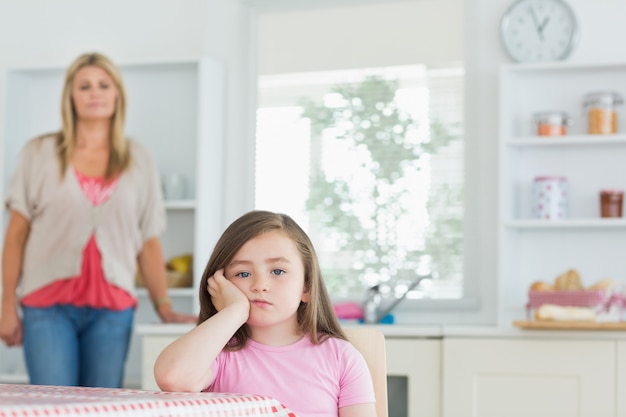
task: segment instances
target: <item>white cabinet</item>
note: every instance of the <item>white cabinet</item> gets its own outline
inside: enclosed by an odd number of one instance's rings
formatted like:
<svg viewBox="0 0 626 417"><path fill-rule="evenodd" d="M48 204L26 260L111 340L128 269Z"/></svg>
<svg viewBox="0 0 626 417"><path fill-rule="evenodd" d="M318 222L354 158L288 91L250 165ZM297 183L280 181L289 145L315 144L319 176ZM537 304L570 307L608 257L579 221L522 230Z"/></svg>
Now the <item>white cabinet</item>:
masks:
<svg viewBox="0 0 626 417"><path fill-rule="evenodd" d="M387 374L392 377L406 377L407 400L406 417L440 417L441 361L441 339L397 338L386 336ZM398 414L393 413L395 407L400 406L389 401L390 416ZM391 400L393 395L397 394L390 389L389 395Z"/></svg>
<svg viewBox="0 0 626 417"><path fill-rule="evenodd" d="M626 244L626 221L622 219L601 219L599 213L599 191L605 188L626 189L626 114L622 105L618 107L618 135L587 135L587 121L582 106L584 94L600 91L613 91L626 95L626 64L590 65L574 65L566 63L550 64L517 64L504 66L500 72L500 115L494 122L499 122L499 254L499 320L501 324L510 324L512 319L523 319L528 287L533 281L542 280L552 282L556 276L570 268L577 269L586 285L607 277L619 280L626 279L626 257L622 255ZM532 218L532 186L535 176L556 175L567 177L569 189L569 217L562 220L541 220ZM574 123L566 136L558 137L535 136L531 115L542 111L564 111L574 118Z"/></svg>
<svg viewBox="0 0 626 417"><path fill-rule="evenodd" d="M443 342L443 390L442 417L498 417L502 416L567 417L606 417L615 415L616 393L615 385L616 371L616 341L566 340L528 340L484 339L477 340L446 338Z"/></svg>
<svg viewBox="0 0 626 417"><path fill-rule="evenodd" d="M618 417L626 417L626 341L616 341L617 345L616 382L616 408L617 406L616 415Z"/></svg>
<svg viewBox="0 0 626 417"><path fill-rule="evenodd" d="M177 310L196 314L199 310L197 293L198 283L214 244L222 230L222 217L219 200L222 192L222 170L224 131L224 72L221 64L206 58L197 58L151 62L120 63L128 98L126 134L130 137L146 145L153 153L160 173L163 177L178 173L185 178L186 198L175 201L166 201L167 217L167 229L161 237L165 259L184 253L194 253L193 273L194 283L192 288L180 288L169 290ZM6 72L5 113L1 142L2 148L2 195L6 194L7 185L15 168L19 153L26 141L42 133L60 130L60 99L65 68L59 65L34 68L14 68ZM140 375L139 343L133 339L127 367L127 380L129 385L139 385ZM138 323L156 322L158 319L143 289L139 289L139 308L136 319Z"/></svg>

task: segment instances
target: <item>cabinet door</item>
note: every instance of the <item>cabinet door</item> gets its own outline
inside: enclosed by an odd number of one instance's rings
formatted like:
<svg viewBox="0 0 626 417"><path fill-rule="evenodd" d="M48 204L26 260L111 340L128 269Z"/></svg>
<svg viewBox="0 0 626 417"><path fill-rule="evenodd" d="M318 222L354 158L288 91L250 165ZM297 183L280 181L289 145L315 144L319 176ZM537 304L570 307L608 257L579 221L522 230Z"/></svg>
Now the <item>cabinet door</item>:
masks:
<svg viewBox="0 0 626 417"><path fill-rule="evenodd" d="M536 417L598 417L615 415L615 372L616 366L615 341L565 340L515 340L489 339L471 340L450 338L443 341L443 417L499 417L503 416Z"/></svg>
<svg viewBox="0 0 626 417"><path fill-rule="evenodd" d="M626 417L626 341L617 341L617 354L616 377L617 385L616 390L617 406L616 417Z"/></svg>
<svg viewBox="0 0 626 417"><path fill-rule="evenodd" d="M142 355L141 362L142 366L141 385L141 389L148 390L160 390L155 380L153 371L155 362L160 353L171 343L178 338L173 336L161 336L147 335L142 338Z"/></svg>
<svg viewBox="0 0 626 417"><path fill-rule="evenodd" d="M441 340L415 339L392 338L387 335L386 340L387 372L390 377L401 377L406 378L406 384L408 404L394 404L393 400L389 402L390 417L398 415L401 410L407 409L406 417L440 417L440 408L441 364L440 360L441 352ZM390 392L390 401L394 396L395 392Z"/></svg>

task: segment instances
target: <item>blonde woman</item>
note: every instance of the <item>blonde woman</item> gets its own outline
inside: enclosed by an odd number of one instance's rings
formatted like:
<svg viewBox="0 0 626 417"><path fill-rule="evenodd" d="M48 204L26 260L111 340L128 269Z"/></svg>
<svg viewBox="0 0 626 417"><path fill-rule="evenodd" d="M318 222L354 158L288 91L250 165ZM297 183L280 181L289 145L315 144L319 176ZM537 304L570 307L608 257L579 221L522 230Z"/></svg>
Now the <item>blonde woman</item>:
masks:
<svg viewBox="0 0 626 417"><path fill-rule="evenodd" d="M31 384L121 387L137 300L134 289L134 278L138 264L157 313L164 322L191 322L196 317L173 312L167 293L164 264L159 237L165 226L165 216L158 173L150 153L138 143L127 139L124 134L126 95L119 69L106 57L96 52L79 56L67 70L62 95L62 131L32 139L23 149L20 162L13 176L6 201L10 214L2 256L2 308L0 312L0 337L7 346L22 345Z"/></svg>

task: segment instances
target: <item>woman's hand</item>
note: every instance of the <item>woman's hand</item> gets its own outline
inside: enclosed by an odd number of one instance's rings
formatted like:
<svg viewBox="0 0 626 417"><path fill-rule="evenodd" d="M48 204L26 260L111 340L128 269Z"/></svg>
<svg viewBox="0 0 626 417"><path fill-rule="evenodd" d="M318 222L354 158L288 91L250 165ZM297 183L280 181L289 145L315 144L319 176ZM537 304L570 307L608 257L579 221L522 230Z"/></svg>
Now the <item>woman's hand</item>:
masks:
<svg viewBox="0 0 626 417"><path fill-rule="evenodd" d="M156 312L164 323L193 323L197 321L197 316L173 312L171 302L167 296L167 290L165 270L165 263L163 259L161 244L158 238L154 237L146 241L138 256L139 267L146 286L153 302Z"/></svg>
<svg viewBox="0 0 626 417"><path fill-rule="evenodd" d="M16 310L12 311L3 311L0 317L0 338L7 347L18 346L22 345L22 324Z"/></svg>
<svg viewBox="0 0 626 417"><path fill-rule="evenodd" d="M244 293L224 276L224 270L220 269L212 276L207 279L207 289L214 305L218 312L228 307L240 308L242 312L245 312L246 318L249 314L250 308L250 302Z"/></svg>
<svg viewBox="0 0 626 417"><path fill-rule="evenodd" d="M170 302L161 304L157 307L156 311L160 318L163 323L197 323L197 316L183 313L179 313L172 310L172 306Z"/></svg>

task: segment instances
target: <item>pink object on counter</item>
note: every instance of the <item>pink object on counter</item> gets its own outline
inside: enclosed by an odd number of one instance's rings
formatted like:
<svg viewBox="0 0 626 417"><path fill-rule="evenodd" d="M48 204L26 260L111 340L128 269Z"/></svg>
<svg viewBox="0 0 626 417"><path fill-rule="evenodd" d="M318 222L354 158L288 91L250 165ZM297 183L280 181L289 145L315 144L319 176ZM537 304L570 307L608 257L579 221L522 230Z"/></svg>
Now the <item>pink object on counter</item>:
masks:
<svg viewBox="0 0 626 417"><path fill-rule="evenodd" d="M346 302L333 305L335 313L339 319L363 319L364 315L363 307L359 304L355 302Z"/></svg>

